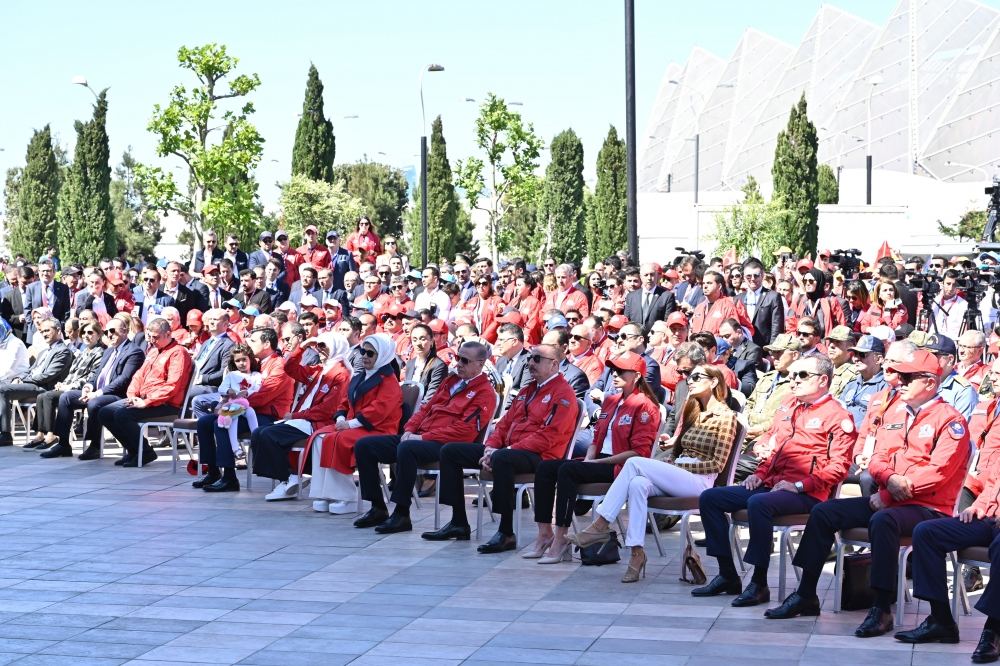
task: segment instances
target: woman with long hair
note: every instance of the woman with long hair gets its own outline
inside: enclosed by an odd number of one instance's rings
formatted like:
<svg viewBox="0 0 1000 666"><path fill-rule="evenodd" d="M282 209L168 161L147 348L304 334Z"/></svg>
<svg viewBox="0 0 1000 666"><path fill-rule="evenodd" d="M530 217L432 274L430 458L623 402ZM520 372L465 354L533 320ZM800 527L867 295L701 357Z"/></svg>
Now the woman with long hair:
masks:
<svg viewBox="0 0 1000 666"><path fill-rule="evenodd" d="M595 312L598 308L599 303L605 298L605 283L603 275L598 271L592 271L587 277L583 291L588 294L588 304L590 312Z"/></svg>
<svg viewBox="0 0 1000 666"><path fill-rule="evenodd" d="M598 518L574 538L578 546L583 547L606 539L610 527L627 501L629 518L624 544L631 548L631 557L622 582L635 582L644 572L647 559L643 548L649 495L696 496L713 485L724 468L736 437L737 423L736 413L728 407L729 389L720 368L710 365L697 365L688 376L688 396L680 411L679 424L673 437L660 443L656 459L635 457L629 459L597 508Z"/></svg>
<svg viewBox="0 0 1000 666"><path fill-rule="evenodd" d="M819 322L820 330L824 339L837 325L846 325L846 318L839 300L834 296L826 294L827 275L815 268L806 273L800 278L805 293L796 296L792 306L796 320L811 316Z"/></svg>
<svg viewBox="0 0 1000 666"><path fill-rule="evenodd" d="M899 292L895 284L891 280L883 279L874 286L874 300L855 325L856 330L862 333L866 333L873 327L885 325L894 330L908 321L908 311L900 299Z"/></svg>
<svg viewBox="0 0 1000 666"><path fill-rule="evenodd" d="M491 344L496 341L497 333L500 324L497 320L502 311L503 303L500 297L495 294L493 284L489 277L484 275L477 278L474 283L477 293L465 302L463 309L470 314L474 323L482 338Z"/></svg>
<svg viewBox="0 0 1000 666"><path fill-rule="evenodd" d="M344 246L348 251L360 253L360 263L365 261L375 263L378 255L382 254L382 248L380 240L374 229L372 222L367 216L361 216L357 221L355 231L348 236Z"/></svg>
<svg viewBox="0 0 1000 666"><path fill-rule="evenodd" d="M853 330L858 331L857 325L860 319L866 312L870 305L870 298L868 289L864 282L860 280L851 280L846 286L845 290L848 307L845 311L845 315L847 319L847 323Z"/></svg>
<svg viewBox="0 0 1000 666"><path fill-rule="evenodd" d="M410 339L412 347L412 356L406 363L403 370L403 380L419 382L424 388L424 402L431 398L448 374L448 367L438 356L433 332L427 324L417 323L412 328L410 332Z"/></svg>

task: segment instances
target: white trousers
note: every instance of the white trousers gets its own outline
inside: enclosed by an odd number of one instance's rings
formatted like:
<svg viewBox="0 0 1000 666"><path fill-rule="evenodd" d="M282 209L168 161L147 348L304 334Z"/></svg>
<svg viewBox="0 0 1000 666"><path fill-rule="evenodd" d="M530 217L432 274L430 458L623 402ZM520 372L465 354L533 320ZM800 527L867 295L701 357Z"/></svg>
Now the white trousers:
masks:
<svg viewBox="0 0 1000 666"><path fill-rule="evenodd" d="M320 463L324 438L318 436L312 446L312 478L310 488L310 498L318 500L341 501L354 502L357 498L357 487L353 480L353 475L346 475L334 469L322 467Z"/></svg>
<svg viewBox="0 0 1000 666"><path fill-rule="evenodd" d="M598 514L605 518L609 523L613 523L626 502L628 506L628 524L625 537L625 547L644 546L648 501L649 496L693 497L699 495L714 484L716 474L697 475L669 463L642 457L633 457L628 459L597 509Z"/></svg>

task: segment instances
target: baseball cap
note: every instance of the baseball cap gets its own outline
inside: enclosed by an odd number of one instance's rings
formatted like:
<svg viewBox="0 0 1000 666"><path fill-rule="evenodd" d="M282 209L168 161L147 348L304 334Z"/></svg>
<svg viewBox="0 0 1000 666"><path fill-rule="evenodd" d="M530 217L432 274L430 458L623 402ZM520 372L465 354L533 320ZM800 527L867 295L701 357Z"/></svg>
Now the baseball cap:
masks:
<svg viewBox="0 0 1000 666"><path fill-rule="evenodd" d="M282 229L280 229L275 232L275 239L279 239L284 236L287 240L288 235L287 231Z"/></svg>
<svg viewBox="0 0 1000 666"><path fill-rule="evenodd" d="M617 315L612 316L607 325L607 328L611 330L616 331L620 330L623 326L629 323L628 318L623 315Z"/></svg>
<svg viewBox="0 0 1000 666"><path fill-rule="evenodd" d="M500 317L498 317L496 321L502 323L511 323L519 326L523 326L524 320L520 312L512 309Z"/></svg>
<svg viewBox="0 0 1000 666"><path fill-rule="evenodd" d="M306 294L300 298L300 304L303 308L308 307L319 307L320 304L318 299L314 295L310 294Z"/></svg>
<svg viewBox="0 0 1000 666"><path fill-rule="evenodd" d="M422 279L422 272L413 268L406 276L407 278L419 281Z"/></svg>
<svg viewBox="0 0 1000 666"><path fill-rule="evenodd" d="M813 262L806 259L802 259L797 262L796 266L796 270L800 271L800 273L803 269L808 270L813 269Z"/></svg>
<svg viewBox="0 0 1000 666"><path fill-rule="evenodd" d="M680 278L680 274L674 269L672 268L667 270L664 274L668 279L672 280L676 280Z"/></svg>
<svg viewBox="0 0 1000 666"><path fill-rule="evenodd" d="M716 345L716 351L717 357L727 352L731 349L731 344L724 338L717 336L715 337Z"/></svg>
<svg viewBox="0 0 1000 666"><path fill-rule="evenodd" d="M203 274L214 274L219 273L220 269L218 264L213 263L205 265L202 271Z"/></svg>
<svg viewBox="0 0 1000 666"><path fill-rule="evenodd" d="M908 356L905 360L897 361L887 365L887 369L900 373L918 373L932 375L936 377L940 377L941 369L937 359L933 353L926 349L918 349Z"/></svg>
<svg viewBox="0 0 1000 666"><path fill-rule="evenodd" d="M832 251L828 249L824 249L819 252L818 256L824 258L828 258L832 256Z"/></svg>
<svg viewBox="0 0 1000 666"><path fill-rule="evenodd" d="M782 246L772 252L776 256L784 254L792 254L793 252L791 248L787 246Z"/></svg>
<svg viewBox="0 0 1000 666"><path fill-rule="evenodd" d="M621 354L609 356L606 362L608 367L645 374L647 366L643 357L631 351L628 351Z"/></svg>
<svg viewBox="0 0 1000 666"><path fill-rule="evenodd" d="M864 335L858 340L857 344L850 348L850 350L864 353L875 352L881 354L885 354L885 346L881 340L871 335Z"/></svg>
<svg viewBox="0 0 1000 666"><path fill-rule="evenodd" d="M239 300L235 298L231 298L223 303L223 305L229 307L237 309L241 309L243 305Z"/></svg>
<svg viewBox="0 0 1000 666"><path fill-rule="evenodd" d="M680 311L675 311L667 317L666 322L668 326L679 325L686 327L689 325L689 321L686 315Z"/></svg>
<svg viewBox="0 0 1000 666"><path fill-rule="evenodd" d="M297 308L294 302L290 301L285 301L279 305L276 309L278 310L282 310L290 312L297 312Z"/></svg>
<svg viewBox="0 0 1000 666"><path fill-rule="evenodd" d="M946 354L957 355L957 347L954 341L950 338L944 335L938 334L934 334L929 336L923 348L935 354Z"/></svg>
<svg viewBox="0 0 1000 666"><path fill-rule="evenodd" d="M80 268L71 265L61 272L64 275L73 276L77 276L82 274L82 270Z"/></svg>
<svg viewBox="0 0 1000 666"><path fill-rule="evenodd" d="M403 317L409 319L419 319L419 313L415 310L411 309L403 313Z"/></svg>
<svg viewBox="0 0 1000 666"><path fill-rule="evenodd" d="M852 339L851 329L844 325L838 325L832 329L830 333L826 336L826 340L830 340L842 342L849 341Z"/></svg>
<svg viewBox="0 0 1000 666"><path fill-rule="evenodd" d="M370 313L374 311L374 306L371 301L364 297L360 296L354 301L352 305L352 309L357 310L362 310Z"/></svg>
<svg viewBox="0 0 1000 666"><path fill-rule="evenodd" d="M256 306L248 305L248 306L240 308L239 313L255 317L260 314L259 310Z"/></svg>
<svg viewBox="0 0 1000 666"><path fill-rule="evenodd" d="M327 232L326 237L327 239L334 238L339 238L339 232L336 230L331 230Z"/></svg>
<svg viewBox="0 0 1000 666"><path fill-rule="evenodd" d="M105 272L105 279L108 283L116 286L121 285L125 283L125 281L121 271L112 269Z"/></svg>
<svg viewBox="0 0 1000 666"><path fill-rule="evenodd" d="M325 311L319 307L311 307L308 311L315 315L319 323L326 323L326 318Z"/></svg>
<svg viewBox="0 0 1000 666"><path fill-rule="evenodd" d="M552 330L556 328L568 328L568 321L564 315L560 314L555 314L550 317L546 324L546 330Z"/></svg>
<svg viewBox="0 0 1000 666"><path fill-rule="evenodd" d="M307 225L304 229L304 232L309 232L318 233L318 229L315 225L309 224L311 225Z"/></svg>
<svg viewBox="0 0 1000 666"><path fill-rule="evenodd" d="M782 333L777 336L771 344L763 346L765 349L772 352L782 352L787 350L796 351L801 351L801 344L795 336L789 333Z"/></svg>
<svg viewBox="0 0 1000 666"><path fill-rule="evenodd" d="M335 308L342 309L342 304L336 299L330 299L323 302L322 308L330 307L331 308Z"/></svg>
<svg viewBox="0 0 1000 666"><path fill-rule="evenodd" d="M430 328L433 333L438 334L446 333L448 330L446 323L440 319L433 319L428 323L428 327Z"/></svg>
<svg viewBox="0 0 1000 666"><path fill-rule="evenodd" d="M259 238L260 241L269 240L274 240L274 234L269 231L265 231L260 233Z"/></svg>

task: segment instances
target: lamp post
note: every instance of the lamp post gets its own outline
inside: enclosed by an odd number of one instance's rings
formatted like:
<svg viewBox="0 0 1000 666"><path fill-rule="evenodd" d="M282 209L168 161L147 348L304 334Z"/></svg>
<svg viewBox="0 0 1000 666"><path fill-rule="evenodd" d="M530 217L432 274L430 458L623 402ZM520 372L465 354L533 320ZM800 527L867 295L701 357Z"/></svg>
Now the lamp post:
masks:
<svg viewBox="0 0 1000 666"><path fill-rule="evenodd" d="M95 90L89 85L87 78L81 75L77 75L71 79L71 83L75 85L79 85L89 90L95 98L95 99L99 99L99 97Z"/></svg>
<svg viewBox="0 0 1000 666"><path fill-rule="evenodd" d="M422 119L422 132L420 144L421 178L421 252L422 266L426 266L428 262L428 233L427 190L427 146L425 110L423 92L423 79L425 72L439 72L444 71L444 67L438 64L430 64L421 69L419 77L420 100Z"/></svg>
<svg viewBox="0 0 1000 666"><path fill-rule="evenodd" d="M633 264L638 265L639 259L637 221L637 161L636 138L636 111L635 54L635 23L634 0L624 0L625 18L625 70L626 140L627 202L627 239L629 256Z"/></svg>
<svg viewBox="0 0 1000 666"><path fill-rule="evenodd" d="M866 104L866 112L867 116L866 129L867 133L866 150L866 205L871 205L872 201L872 182L873 168L872 149L871 127L872 123L871 112L871 106L872 98L875 87L883 82L881 75L874 75L868 78L869 88Z"/></svg>

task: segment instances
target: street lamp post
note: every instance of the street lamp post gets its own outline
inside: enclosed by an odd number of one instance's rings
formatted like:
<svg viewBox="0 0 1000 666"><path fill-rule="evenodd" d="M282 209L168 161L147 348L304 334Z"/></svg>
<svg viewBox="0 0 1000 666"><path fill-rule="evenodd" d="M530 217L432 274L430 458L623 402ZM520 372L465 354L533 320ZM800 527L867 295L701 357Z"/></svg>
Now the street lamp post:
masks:
<svg viewBox="0 0 1000 666"><path fill-rule="evenodd" d="M430 64L420 70L419 80L420 98L422 121L422 134L420 144L421 181L421 252L422 266L426 266L428 262L428 218L427 195L427 146L425 110L423 92L423 77L425 72L439 72L444 71L444 67L438 64Z"/></svg>
<svg viewBox="0 0 1000 666"><path fill-rule="evenodd" d="M637 222L637 162L636 139L636 106L635 59L635 23L634 0L624 0L625 16L625 67L626 89L625 93L626 111L627 220L627 237L629 258L637 266L639 260Z"/></svg>
<svg viewBox="0 0 1000 666"><path fill-rule="evenodd" d="M71 83L75 85L79 85L89 90L95 98L95 99L99 99L99 96L93 88L89 84L87 78L81 75L77 75L71 79Z"/></svg>
<svg viewBox="0 0 1000 666"><path fill-rule="evenodd" d="M869 91L867 96L866 107L867 120L866 125L867 136L866 147L866 205L871 205L872 201L872 183L873 169L872 148L871 127L872 123L871 112L871 105L873 93L876 86L882 83L883 79L880 75L874 75L868 79L869 87Z"/></svg>

